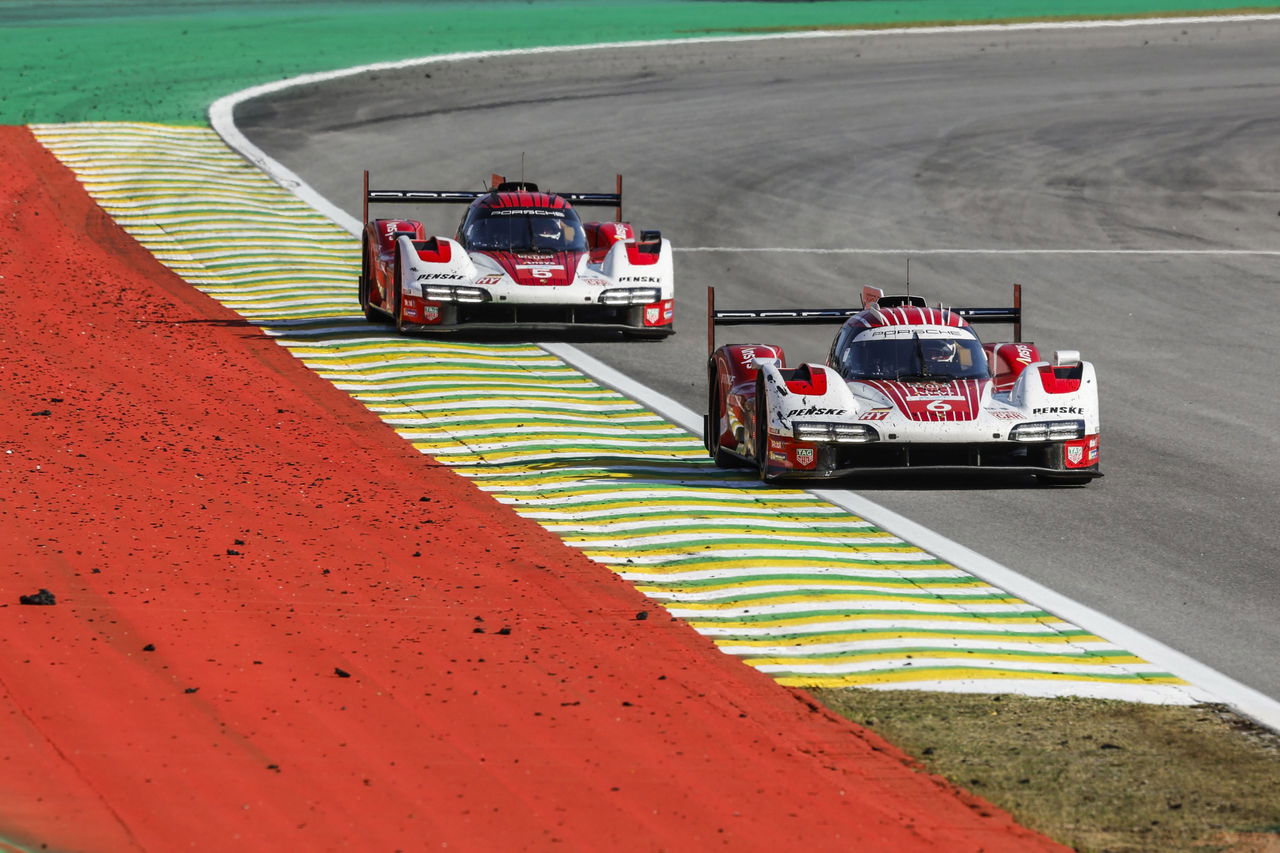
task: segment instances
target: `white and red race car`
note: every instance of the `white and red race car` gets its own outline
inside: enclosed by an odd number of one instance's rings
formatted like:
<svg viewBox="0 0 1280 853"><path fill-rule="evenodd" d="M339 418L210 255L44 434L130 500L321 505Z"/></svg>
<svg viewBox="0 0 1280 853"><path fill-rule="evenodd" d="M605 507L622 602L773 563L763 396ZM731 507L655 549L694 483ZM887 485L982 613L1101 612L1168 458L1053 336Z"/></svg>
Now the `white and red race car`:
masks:
<svg viewBox="0 0 1280 853"><path fill-rule="evenodd" d="M1034 344L1021 341L1021 289L1015 284L1014 306L1006 308L930 308L919 296L886 296L876 288L864 288L861 309L716 311L712 288L708 296L709 404L704 423L704 445L720 467L755 466L762 480L832 478L859 472L911 469L947 470L989 468L1030 473L1044 482L1084 484L1099 476L1099 404L1094 367L1075 351L1061 350L1044 359ZM824 365L806 363L788 368L781 347L763 344L731 344L715 349L715 326L744 324L841 323ZM1014 342L982 344L969 324L973 322L1013 323Z"/></svg>
<svg viewBox="0 0 1280 853"><path fill-rule="evenodd" d="M489 190L475 191L370 190L368 172L364 172L364 222L359 299L365 317L372 322L393 322L400 331L455 332L462 330L565 330L582 328L619 331L633 338L662 338L673 333L674 288L671 245L658 231L638 231L622 219L622 181L619 175L615 193L549 193L528 182L510 182L494 174ZM407 219L368 219L370 203L437 204L468 204L455 237L428 236L421 222ZM616 207L615 222L583 222L572 205Z"/></svg>

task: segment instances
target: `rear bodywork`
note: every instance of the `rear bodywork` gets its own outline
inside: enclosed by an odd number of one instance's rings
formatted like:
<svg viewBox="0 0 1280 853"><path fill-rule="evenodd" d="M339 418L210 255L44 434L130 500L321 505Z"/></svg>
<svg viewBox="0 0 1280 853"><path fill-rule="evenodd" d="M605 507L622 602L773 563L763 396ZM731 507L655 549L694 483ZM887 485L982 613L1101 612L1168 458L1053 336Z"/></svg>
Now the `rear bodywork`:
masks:
<svg viewBox="0 0 1280 853"><path fill-rule="evenodd" d="M862 308L785 312L719 312L709 307L709 333L714 341L714 325L748 322L842 322L826 363L788 367L781 347L765 344L732 344L713 349L709 359L708 410L703 434L707 449L721 466L752 465L764 480L836 477L861 472L912 469L940 471L989 468L1032 473L1044 481L1082 483L1101 475L1097 384L1094 368L1074 351L1059 351L1045 357L1029 342L981 343L968 321L1014 323L1020 339L1021 307L978 309L929 308L917 297L889 297L869 288ZM924 364L910 355L937 346L962 354L951 364L882 375L854 358L866 342L904 350L908 364Z"/></svg>
<svg viewBox="0 0 1280 853"><path fill-rule="evenodd" d="M376 322L392 322L404 332L455 332L461 330L552 330L587 329L622 332L631 337L661 338L674 332L674 282L671 244L656 231L638 231L621 216L621 176L615 193L548 193L527 182L508 182L496 175L486 191L423 191L369 190L365 172L365 226L362 243L360 303L366 318ZM429 236L419 220L367 217L370 203L467 204L455 237ZM616 220L583 222L573 206L614 206Z"/></svg>

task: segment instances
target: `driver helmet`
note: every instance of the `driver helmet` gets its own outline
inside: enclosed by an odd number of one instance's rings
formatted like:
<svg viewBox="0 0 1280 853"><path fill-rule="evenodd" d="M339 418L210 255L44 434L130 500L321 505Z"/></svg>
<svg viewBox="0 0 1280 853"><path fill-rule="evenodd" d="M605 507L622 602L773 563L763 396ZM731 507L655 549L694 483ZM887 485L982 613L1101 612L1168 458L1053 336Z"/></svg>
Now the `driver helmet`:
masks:
<svg viewBox="0 0 1280 853"><path fill-rule="evenodd" d="M922 343L922 349L925 360L934 363L950 363L956 361L958 352L958 343L953 340L930 340Z"/></svg>
<svg viewBox="0 0 1280 853"><path fill-rule="evenodd" d="M536 235L539 239L547 241L559 241L563 235L563 230L561 224L555 219L548 217L539 217L539 220L534 229Z"/></svg>

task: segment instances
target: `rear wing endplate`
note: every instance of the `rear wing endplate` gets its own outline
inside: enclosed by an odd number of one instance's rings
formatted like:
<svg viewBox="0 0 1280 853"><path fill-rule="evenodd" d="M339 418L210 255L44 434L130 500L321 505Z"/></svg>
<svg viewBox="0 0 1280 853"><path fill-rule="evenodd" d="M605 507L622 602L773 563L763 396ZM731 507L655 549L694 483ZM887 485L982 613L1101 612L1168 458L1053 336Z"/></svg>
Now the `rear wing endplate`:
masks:
<svg viewBox="0 0 1280 853"><path fill-rule="evenodd" d="M861 308L799 309L746 309L718 310L715 306L714 286L707 286L707 330L709 355L715 351L715 327L725 325L792 325L840 323L868 308L875 307L887 308L908 305L926 307L925 300L915 296L886 296L879 288L863 287ZM951 312L963 317L968 323L1008 323L1014 325L1014 340L1019 343L1022 339L1021 316L1021 284L1013 284L1013 306L994 308L948 308Z"/></svg>
<svg viewBox="0 0 1280 853"><path fill-rule="evenodd" d="M420 190L370 189L368 170L364 170L362 192L362 219L366 224L369 220L368 208L371 203L458 204L466 204L500 189L538 191L538 186L528 182L510 182L500 175L491 175L489 190ZM615 207L615 220L622 221L622 174L617 174L616 179L616 191L612 193L553 192L575 206Z"/></svg>

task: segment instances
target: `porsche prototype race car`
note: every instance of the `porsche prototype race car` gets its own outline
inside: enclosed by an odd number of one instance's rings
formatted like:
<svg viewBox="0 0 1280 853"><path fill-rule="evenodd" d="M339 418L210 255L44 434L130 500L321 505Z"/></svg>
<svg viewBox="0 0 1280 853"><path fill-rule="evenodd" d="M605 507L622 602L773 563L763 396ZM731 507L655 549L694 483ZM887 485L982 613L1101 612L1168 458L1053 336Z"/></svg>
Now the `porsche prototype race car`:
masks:
<svg viewBox="0 0 1280 853"><path fill-rule="evenodd" d="M365 317L372 322L393 322L401 332L512 329L562 330L576 328L620 331L632 338L660 338L672 334L674 293L671 245L658 231L637 231L622 218L622 181L619 175L615 193L550 193L529 182L510 182L495 174L489 189L480 191L370 190L368 171L364 172L364 222L359 299ZM368 217L370 203L467 204L455 237L428 236L421 221ZM582 222L573 205L616 207L615 222Z"/></svg>
<svg viewBox="0 0 1280 853"><path fill-rule="evenodd" d="M705 447L720 467L755 466L762 480L830 478L858 472L891 470L999 468L1029 473L1046 482L1083 484L1100 475L1098 395L1094 367L1076 351L1060 350L1045 359L1034 344L1021 341L1021 288L1015 285L1014 306L1006 308L931 308L918 296L886 296L876 288L864 288L861 309L716 311L712 288L708 294L709 396L703 431ZM825 363L786 367L783 349L768 344L732 344L715 348L715 326L735 324L841 323ZM982 344L969 324L976 322L1013 323L1014 342Z"/></svg>

